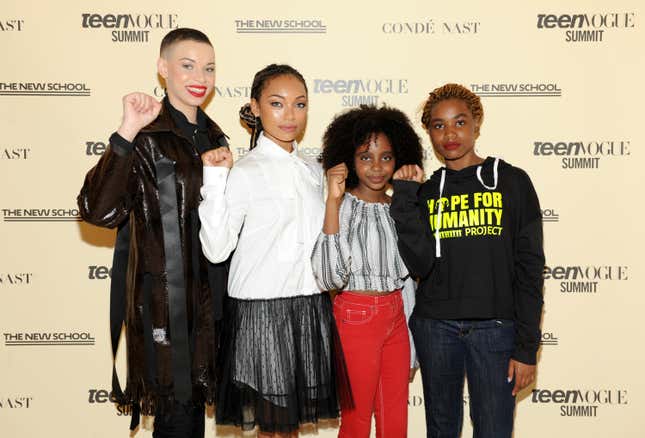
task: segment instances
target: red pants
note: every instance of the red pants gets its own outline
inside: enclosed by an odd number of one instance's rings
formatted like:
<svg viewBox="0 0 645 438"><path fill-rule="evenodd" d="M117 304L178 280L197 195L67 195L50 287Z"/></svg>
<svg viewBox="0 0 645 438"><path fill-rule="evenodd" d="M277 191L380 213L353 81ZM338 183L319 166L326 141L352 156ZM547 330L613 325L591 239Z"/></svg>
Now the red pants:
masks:
<svg viewBox="0 0 645 438"><path fill-rule="evenodd" d="M403 438L407 436L407 410L410 358L410 350L408 332L400 290L385 296L371 296L345 291L335 297L334 304L334 313L341 340L349 375L355 407L354 409L342 411L339 438L366 438L370 436L372 412L376 416L376 438Z"/></svg>

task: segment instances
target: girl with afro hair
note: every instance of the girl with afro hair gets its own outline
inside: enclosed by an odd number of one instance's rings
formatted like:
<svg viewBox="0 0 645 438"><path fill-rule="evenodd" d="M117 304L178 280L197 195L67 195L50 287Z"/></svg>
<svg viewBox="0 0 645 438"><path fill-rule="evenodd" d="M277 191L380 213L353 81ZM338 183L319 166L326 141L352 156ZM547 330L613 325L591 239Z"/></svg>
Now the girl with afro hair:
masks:
<svg viewBox="0 0 645 438"><path fill-rule="evenodd" d="M422 149L419 138L405 115L398 109L363 105L337 116L324 133L324 147L321 160L327 175L328 191L323 229L311 254L315 277L322 289L339 291L334 300L333 309L346 361L355 406L351 409L342 409L339 437L366 438L370 435L372 411L375 415L377 437L400 438L407 436L407 413L408 383L413 377L416 360L411 346L406 314L410 314L414 303L414 284L398 251L395 225L389 214L390 198L387 193L394 172L404 165L422 166Z"/></svg>

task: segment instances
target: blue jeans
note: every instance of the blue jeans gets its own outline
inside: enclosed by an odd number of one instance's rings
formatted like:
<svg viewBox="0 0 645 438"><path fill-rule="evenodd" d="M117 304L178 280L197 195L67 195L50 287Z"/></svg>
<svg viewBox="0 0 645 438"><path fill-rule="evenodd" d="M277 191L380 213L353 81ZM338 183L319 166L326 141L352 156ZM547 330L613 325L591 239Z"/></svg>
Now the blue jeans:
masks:
<svg viewBox="0 0 645 438"><path fill-rule="evenodd" d="M513 382L507 382L508 365L514 348L515 333L513 320L439 320L423 318L413 314L409 322L421 368L425 405L427 438L456 438L460 436L463 420L463 396L464 376L468 381L470 412L475 438L508 438L512 437L515 398L512 394Z"/></svg>

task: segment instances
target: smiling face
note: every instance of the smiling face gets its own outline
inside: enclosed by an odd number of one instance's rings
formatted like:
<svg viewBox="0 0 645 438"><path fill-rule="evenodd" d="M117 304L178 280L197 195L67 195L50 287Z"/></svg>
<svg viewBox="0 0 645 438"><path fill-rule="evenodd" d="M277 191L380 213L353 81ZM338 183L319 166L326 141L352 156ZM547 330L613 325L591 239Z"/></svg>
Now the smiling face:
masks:
<svg viewBox="0 0 645 438"><path fill-rule="evenodd" d="M384 197L390 181L395 170L396 162L392 146L387 136L382 133L369 136L367 142L356 149L354 157L354 167L358 180L358 185L353 191L359 198L367 200L375 200L379 201Z"/></svg>
<svg viewBox="0 0 645 438"><path fill-rule="evenodd" d="M186 115L189 120L194 120L196 113L197 107L203 104L214 88L215 78L215 56L213 47L206 43L189 40L184 40L173 44L163 52L158 62L158 72L166 81L166 91L171 104L177 109Z"/></svg>
<svg viewBox="0 0 645 438"><path fill-rule="evenodd" d="M448 168L458 170L476 164L482 160L474 151L475 141L479 135L479 121L474 119L468 106L462 99L446 99L435 104L431 111L428 129L431 141L436 152L443 157Z"/></svg>
<svg viewBox="0 0 645 438"><path fill-rule="evenodd" d="M306 125L308 104L307 92L303 83L293 75L285 74L268 79L262 90L259 100L251 99L251 109L254 115L260 118L262 124L264 135L289 152L293 151L293 142L303 134Z"/></svg>

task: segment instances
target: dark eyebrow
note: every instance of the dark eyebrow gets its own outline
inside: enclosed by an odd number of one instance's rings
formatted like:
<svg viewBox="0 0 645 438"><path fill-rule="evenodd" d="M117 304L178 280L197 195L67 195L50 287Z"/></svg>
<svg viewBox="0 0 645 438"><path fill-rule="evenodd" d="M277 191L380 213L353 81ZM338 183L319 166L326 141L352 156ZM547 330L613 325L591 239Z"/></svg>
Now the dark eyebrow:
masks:
<svg viewBox="0 0 645 438"><path fill-rule="evenodd" d="M465 113L460 113L453 117L453 119L457 119L462 117L466 117L468 115ZM434 118L430 121L431 123L439 121L443 121L443 119L439 118Z"/></svg>
<svg viewBox="0 0 645 438"><path fill-rule="evenodd" d="M281 99L285 99L285 97L281 95L275 94L271 94L273 95L269 95L269 97L277 97ZM297 97L294 99L306 98L306 96L305 95L301 95Z"/></svg>

